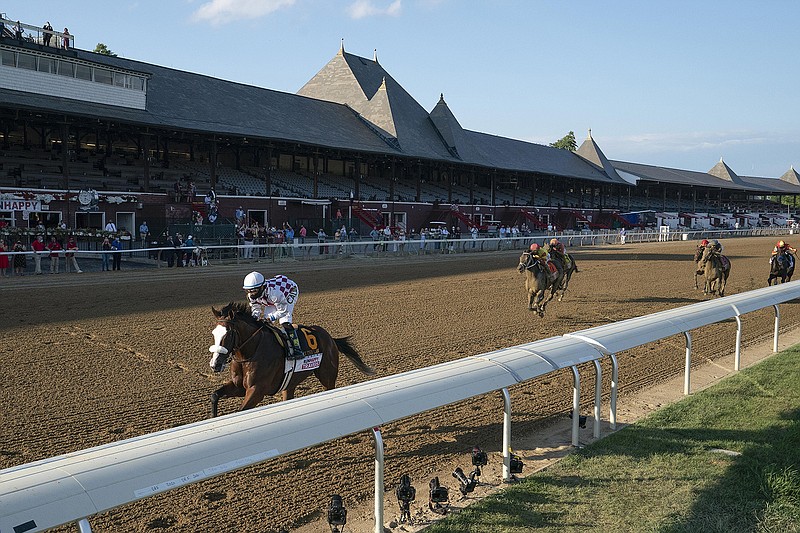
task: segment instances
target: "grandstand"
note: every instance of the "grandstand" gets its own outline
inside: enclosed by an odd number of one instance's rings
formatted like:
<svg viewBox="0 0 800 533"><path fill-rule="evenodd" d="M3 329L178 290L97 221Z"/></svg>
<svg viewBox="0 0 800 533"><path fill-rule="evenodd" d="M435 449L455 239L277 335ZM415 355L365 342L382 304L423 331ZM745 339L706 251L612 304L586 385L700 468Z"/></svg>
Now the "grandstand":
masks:
<svg viewBox="0 0 800 533"><path fill-rule="evenodd" d="M10 198L37 197L49 225L62 220L72 228L82 223L145 217L156 228L175 221L176 213L192 213L172 191L191 181L201 195L213 187L219 197L221 219L232 219L235 206L262 211L271 225L301 221L332 230L330 204L359 200L364 208L377 210L391 226L400 221L419 228L439 209L470 205L470 215L485 220L531 221L525 212L537 212L541 220L562 220L561 230L590 219L596 228L624 224L625 218L611 215L647 210L676 213L726 213L725 225L742 213L780 213L783 198L795 200L800 191L800 177L792 167L780 178L739 176L721 160L704 173L608 159L590 134L575 152L464 129L442 96L432 110L426 111L377 61L350 54L343 47L294 95L118 57L111 57L76 48L65 50L42 44L40 38L22 41L0 37L0 193ZM99 192L98 217L78 217L82 189ZM26 212L0 212L0 220L13 227L31 224ZM41 35L42 29L28 24L32 35ZM781 224L779 216L763 218ZM467 230L464 219L453 221Z"/></svg>

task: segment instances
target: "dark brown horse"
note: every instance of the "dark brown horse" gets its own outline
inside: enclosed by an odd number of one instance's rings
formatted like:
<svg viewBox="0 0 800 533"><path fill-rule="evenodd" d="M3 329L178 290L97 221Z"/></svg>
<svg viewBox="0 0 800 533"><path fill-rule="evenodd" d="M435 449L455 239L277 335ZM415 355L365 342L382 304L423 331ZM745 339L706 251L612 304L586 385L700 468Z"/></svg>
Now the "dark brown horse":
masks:
<svg viewBox="0 0 800 533"><path fill-rule="evenodd" d="M770 259L770 271L768 279L768 286L774 283L777 284L779 279L781 283L789 282L791 280L795 266L795 257L789 252L779 249L777 254Z"/></svg>
<svg viewBox="0 0 800 533"><path fill-rule="evenodd" d="M363 374L374 375L374 370L367 366L348 338L334 338L321 326L300 326L298 334L304 337L311 353L322 353L318 369L302 370L303 361L288 361L294 368L287 373L286 344L284 334L278 328L253 318L248 305L240 303L231 303L219 311L211 307L217 322L212 332L216 343L208 349L213 355L209 364L215 372L220 372L230 360L231 379L211 394L211 417L217 416L219 399L229 397L245 397L239 409L244 410L257 406L265 396L282 392L282 400L293 399L296 387L313 372L325 389L329 390L335 387L339 366L339 355L344 354Z"/></svg>

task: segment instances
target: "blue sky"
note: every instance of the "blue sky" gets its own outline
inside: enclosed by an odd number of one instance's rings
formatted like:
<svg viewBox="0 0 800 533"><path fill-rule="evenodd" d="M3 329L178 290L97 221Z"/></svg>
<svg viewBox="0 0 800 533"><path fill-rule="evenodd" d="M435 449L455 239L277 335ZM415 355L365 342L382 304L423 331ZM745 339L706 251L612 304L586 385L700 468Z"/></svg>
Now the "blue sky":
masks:
<svg viewBox="0 0 800 533"><path fill-rule="evenodd" d="M120 56L290 93L294 93L335 55L343 38L346 51L371 59L376 48L380 64L429 112L442 94L463 128L546 144L574 131L580 144L589 130L608 158L701 171L709 170L721 157L739 175L778 177L792 166L800 170L800 65L796 57L800 2L793 0L732 1L552 0L167 0L27 1L0 2L0 10L11 18L42 26L48 20L57 31L68 26L79 48L92 49L100 41Z"/></svg>

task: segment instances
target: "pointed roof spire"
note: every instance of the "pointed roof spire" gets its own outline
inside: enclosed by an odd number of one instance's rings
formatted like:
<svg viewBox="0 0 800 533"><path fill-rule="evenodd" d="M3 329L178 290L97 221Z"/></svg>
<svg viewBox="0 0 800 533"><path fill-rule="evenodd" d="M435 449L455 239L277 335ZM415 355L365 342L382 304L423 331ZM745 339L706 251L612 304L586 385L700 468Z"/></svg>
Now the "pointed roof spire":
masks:
<svg viewBox="0 0 800 533"><path fill-rule="evenodd" d="M604 171L612 182L622 183L626 183L624 179L619 175L614 167L607 158L595 141L591 138L591 129L589 129L589 136L575 152L578 156Z"/></svg>
<svg viewBox="0 0 800 533"><path fill-rule="evenodd" d="M707 173L718 178L741 185L745 185L744 184L737 174L724 162L722 156L719 162L711 169Z"/></svg>
<svg viewBox="0 0 800 533"><path fill-rule="evenodd" d="M445 103L443 95L443 93L440 93L440 98L439 102L441 103Z"/></svg>
<svg viewBox="0 0 800 533"><path fill-rule="evenodd" d="M344 55L345 50L344 45L344 38L341 38L341 42L340 47L338 54L339 55Z"/></svg>
<svg viewBox="0 0 800 533"><path fill-rule="evenodd" d="M375 63L379 63L377 53L377 49L374 49L374 53L373 60Z"/></svg>
<svg viewBox="0 0 800 533"><path fill-rule="evenodd" d="M800 185L800 176L797 172L792 165L788 171L783 174L780 178L782 181L790 183L794 185Z"/></svg>
<svg viewBox="0 0 800 533"><path fill-rule="evenodd" d="M588 131L588 139L592 139L591 130L591 128L589 128Z"/></svg>

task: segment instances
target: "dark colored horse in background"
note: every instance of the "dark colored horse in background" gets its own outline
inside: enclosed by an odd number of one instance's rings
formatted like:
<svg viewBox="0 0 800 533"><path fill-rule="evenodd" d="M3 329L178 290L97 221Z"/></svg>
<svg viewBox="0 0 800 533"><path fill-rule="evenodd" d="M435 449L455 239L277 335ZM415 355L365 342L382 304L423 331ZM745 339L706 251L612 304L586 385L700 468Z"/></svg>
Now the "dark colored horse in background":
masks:
<svg viewBox="0 0 800 533"><path fill-rule="evenodd" d="M716 292L719 296L723 296L731 268L731 264L727 257L723 255L711 247L706 247L698 264L703 270L705 281L704 294L713 294Z"/></svg>
<svg viewBox="0 0 800 533"><path fill-rule="evenodd" d="M217 416L219 399L229 397L244 397L239 411L256 407L266 395L275 395L281 388L285 374L286 350L283 332L270 324L261 322L252 317L249 306L239 303L231 303L219 311L212 307L212 311L217 320L213 332L215 345L209 348L213 355L209 364L215 372L220 372L230 360L231 379L211 394L211 417ZM334 338L320 326L301 326L300 334L305 334L311 348L316 348L322 355L320 366L313 370L295 371L282 392L282 400L293 399L296 387L313 373L327 391L335 387L339 366L339 355L344 354L363 374L374 375L375 371L365 364L360 355L350 343L348 338Z"/></svg>
<svg viewBox="0 0 800 533"><path fill-rule="evenodd" d="M770 259L770 271L768 279L768 286L772 285L774 280L776 285L779 279L781 284L783 283L791 281L795 265L795 257L790 253L779 249L778 253Z"/></svg>
<svg viewBox="0 0 800 533"><path fill-rule="evenodd" d="M537 312L540 317L544 316L546 304L555 296L556 292L561 286L564 279L563 269L555 280L551 282L551 275L547 267L534 257L530 252L527 251L522 253L519 260L518 271L525 273L525 285L528 296L528 309ZM548 290L550 290L550 295L545 301L545 297Z"/></svg>
<svg viewBox="0 0 800 533"><path fill-rule="evenodd" d="M564 266L564 261L559 264L563 266L564 272L563 280L559 288L560 293L557 301L562 301L569 284L572 275L576 272L578 272L577 266L574 258L570 253L569 258L569 266ZM556 257L553 261L559 261Z"/></svg>

